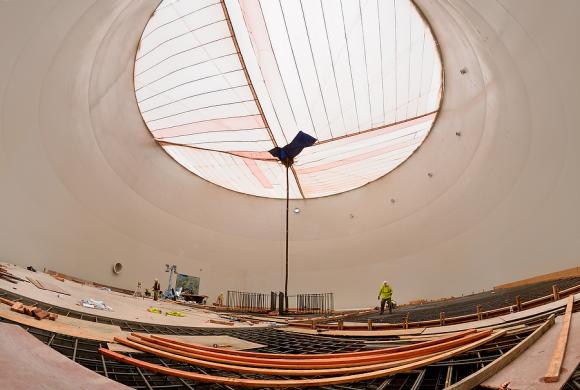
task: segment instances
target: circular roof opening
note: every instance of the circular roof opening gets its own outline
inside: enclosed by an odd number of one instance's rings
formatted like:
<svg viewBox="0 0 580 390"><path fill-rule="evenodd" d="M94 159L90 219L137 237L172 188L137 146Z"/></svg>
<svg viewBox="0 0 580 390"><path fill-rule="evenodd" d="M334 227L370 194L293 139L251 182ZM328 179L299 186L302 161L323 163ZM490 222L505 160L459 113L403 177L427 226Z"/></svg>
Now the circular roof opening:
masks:
<svg viewBox="0 0 580 390"><path fill-rule="evenodd" d="M142 116L154 138L179 164L204 179L234 191L263 197L282 198L286 196L286 168L267 151L287 145L300 130L316 138L316 145L307 148L296 158L290 174L289 189L291 198L316 198L352 190L384 176L410 157L428 135L438 111L442 92L442 68L437 48L429 28L410 0L378 1L332 0L310 1L206 0L189 1L163 0L143 31L135 62L135 92Z"/></svg>

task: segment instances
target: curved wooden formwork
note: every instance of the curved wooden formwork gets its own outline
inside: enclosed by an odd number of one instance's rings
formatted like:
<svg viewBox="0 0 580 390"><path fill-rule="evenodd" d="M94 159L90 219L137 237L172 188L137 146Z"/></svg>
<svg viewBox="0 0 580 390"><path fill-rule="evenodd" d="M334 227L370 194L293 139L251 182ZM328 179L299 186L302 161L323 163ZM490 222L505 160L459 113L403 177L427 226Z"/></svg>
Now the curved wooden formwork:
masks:
<svg viewBox="0 0 580 390"><path fill-rule="evenodd" d="M336 369L345 366L344 375L321 378L297 379L245 379L195 373L166 367L130 357L102 348L98 350L102 355L115 360L162 374L204 382L247 387L272 387L276 388L291 387L322 386L355 382L392 375L408 371L444 360L478 347L504 335L505 331L494 332L488 331L465 336L459 345L455 344L436 353L423 347L423 352L415 351L415 355L410 358L406 357L385 362L388 366L370 368L371 371L359 373L350 373L359 362L353 361L354 366L343 362L333 364L327 374L336 375ZM242 368L245 372L256 371L257 367ZM299 365L296 369L305 373L305 366ZM322 375L319 371L313 375ZM477 340L472 336L478 335Z"/></svg>

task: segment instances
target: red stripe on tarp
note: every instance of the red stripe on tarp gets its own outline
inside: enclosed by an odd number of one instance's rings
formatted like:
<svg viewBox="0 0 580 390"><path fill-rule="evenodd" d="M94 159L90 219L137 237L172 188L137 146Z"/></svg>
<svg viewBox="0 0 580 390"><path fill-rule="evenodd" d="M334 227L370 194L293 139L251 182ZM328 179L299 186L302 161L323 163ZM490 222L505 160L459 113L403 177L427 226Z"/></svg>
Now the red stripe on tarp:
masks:
<svg viewBox="0 0 580 390"><path fill-rule="evenodd" d="M310 174L329 169L362 161L393 151L417 144L417 140L412 140L374 150L347 158L311 167L307 168L302 168L295 166L296 172L299 174Z"/></svg>
<svg viewBox="0 0 580 390"><path fill-rule="evenodd" d="M272 184L257 164L255 160L247 158L242 158L244 162L251 172L262 185L265 188L271 189L273 186Z"/></svg>
<svg viewBox="0 0 580 390"><path fill-rule="evenodd" d="M167 128L152 130L152 132L157 139L171 137L188 135L203 132L236 130L258 128L263 128L265 125L260 115L250 115L252 116L226 118L203 121Z"/></svg>

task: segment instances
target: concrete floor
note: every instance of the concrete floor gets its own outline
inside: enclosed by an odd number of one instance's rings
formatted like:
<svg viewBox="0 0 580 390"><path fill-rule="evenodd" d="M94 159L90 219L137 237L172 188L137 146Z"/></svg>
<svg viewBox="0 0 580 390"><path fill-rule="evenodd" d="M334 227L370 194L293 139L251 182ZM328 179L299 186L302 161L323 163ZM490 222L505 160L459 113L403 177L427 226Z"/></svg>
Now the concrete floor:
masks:
<svg viewBox="0 0 580 390"><path fill-rule="evenodd" d="M28 276L58 286L72 295L67 295L37 288L32 283L24 282L12 284L0 278L0 288L12 292L16 293L40 302L89 314L103 316L121 320L134 321L154 324L193 327L224 327L231 328L231 326L209 323L210 319L219 320L219 315L203 308L194 308L167 301L154 301L148 298L137 298L123 294L77 283L66 280L62 283L49 275L41 272L32 272L20 267L6 263L0 263L5 266L8 271L14 275L24 279ZM114 310L109 311L87 308L80 305L80 301L85 298L104 301L109 306ZM150 307L160 308L164 314L167 311L179 311L185 314L185 318L152 313L146 311ZM249 327L250 325L236 322L233 327ZM252 325L256 327L261 325Z"/></svg>

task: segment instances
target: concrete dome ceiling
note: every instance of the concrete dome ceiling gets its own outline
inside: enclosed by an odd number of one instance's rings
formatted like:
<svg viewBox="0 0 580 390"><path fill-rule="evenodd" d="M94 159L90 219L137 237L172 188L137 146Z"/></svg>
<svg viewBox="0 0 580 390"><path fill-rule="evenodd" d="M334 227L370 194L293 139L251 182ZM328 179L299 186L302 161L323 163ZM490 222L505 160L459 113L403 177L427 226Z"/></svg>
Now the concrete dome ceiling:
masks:
<svg viewBox="0 0 580 390"><path fill-rule="evenodd" d="M226 188L257 196L280 198L286 197L285 167L267 151L288 144L301 129L319 141L300 155L291 168L289 190L291 198L314 198L352 190L377 179L394 169L411 156L428 134L437 114L442 91L442 69L435 42L428 26L409 0L389 2L362 1L298 1L278 2L253 0L229 1L201 0L193 2L165 0L156 9L142 35L135 63L135 92L141 113L155 140L181 165L201 177Z"/></svg>
<svg viewBox="0 0 580 390"><path fill-rule="evenodd" d="M580 135L576 113L580 103L580 84L577 71L580 1L556 0L547 5L544 0L467 0L445 1L418 0L414 3L429 21L441 50L445 76L445 92L436 122L418 152L388 175L357 189L328 197L290 201L302 211L290 216L290 293L333 291L337 307L373 305L379 283L386 279L392 284L397 301L470 292L520 278L577 266L580 252L580 153ZM201 277L200 292L214 297L224 289L267 292L283 289L284 202L230 191L208 182L180 167L155 141L144 123L134 93L134 65L140 37L159 1L105 0L16 0L0 2L0 207L0 257L8 262L50 269L101 282L134 289L136 281L163 277L166 263L177 265L181 272ZM116 275L110 270L117 261L123 263L123 273Z"/></svg>

